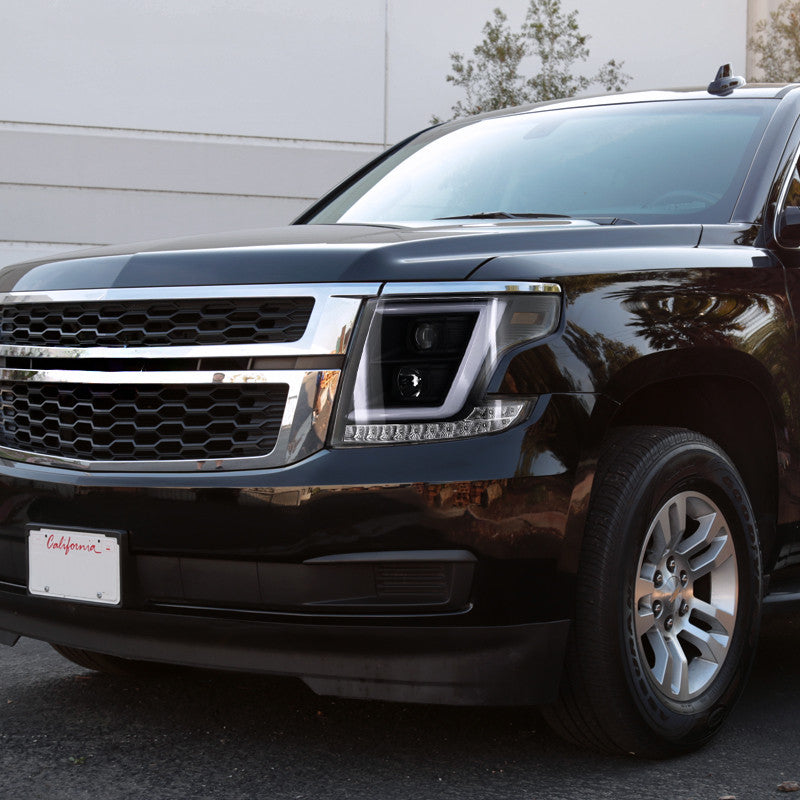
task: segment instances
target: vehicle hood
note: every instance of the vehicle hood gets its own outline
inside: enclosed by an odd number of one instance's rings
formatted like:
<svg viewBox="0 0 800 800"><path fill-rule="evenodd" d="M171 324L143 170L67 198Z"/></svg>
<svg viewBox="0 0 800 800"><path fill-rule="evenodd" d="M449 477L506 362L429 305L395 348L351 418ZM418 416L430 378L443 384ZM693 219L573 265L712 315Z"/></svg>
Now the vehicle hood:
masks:
<svg viewBox="0 0 800 800"><path fill-rule="evenodd" d="M537 222L529 221L419 228L393 226L299 225L241 233L199 237L79 251L54 259L26 262L0 270L0 292L73 289L285 283L370 282L468 279L483 265L498 258L533 255L548 278L558 277L557 259L547 257L555 253L648 248L695 248L700 237L701 225L603 226L581 221Z"/></svg>

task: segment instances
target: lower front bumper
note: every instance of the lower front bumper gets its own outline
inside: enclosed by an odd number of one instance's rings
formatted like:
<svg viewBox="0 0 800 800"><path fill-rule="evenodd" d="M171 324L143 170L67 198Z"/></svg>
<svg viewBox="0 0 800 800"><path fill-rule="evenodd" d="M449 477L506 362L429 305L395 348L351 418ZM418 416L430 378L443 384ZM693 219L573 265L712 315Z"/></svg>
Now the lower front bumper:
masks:
<svg viewBox="0 0 800 800"><path fill-rule="evenodd" d="M1 591L0 632L22 635L52 643L130 658L199 667L298 676L317 694L359 698L457 705L534 705L554 700L562 667L569 624L567 620L519 625L475 627L375 624L309 624L220 618L201 613L194 615L107 608L31 597L21 593ZM0 642L14 639L0 635Z"/></svg>
<svg viewBox="0 0 800 800"><path fill-rule="evenodd" d="M589 482L577 482L580 436L590 404L570 396L553 397L523 424L491 436L444 442L328 450L283 469L215 474L92 474L0 460L0 643L16 634L66 646L128 658L193 666L297 676L319 693L410 702L515 705L547 703L556 695L574 603L574 568L580 541L576 536ZM120 537L123 606L116 609L28 595L27 531L32 527L117 533Z"/></svg>

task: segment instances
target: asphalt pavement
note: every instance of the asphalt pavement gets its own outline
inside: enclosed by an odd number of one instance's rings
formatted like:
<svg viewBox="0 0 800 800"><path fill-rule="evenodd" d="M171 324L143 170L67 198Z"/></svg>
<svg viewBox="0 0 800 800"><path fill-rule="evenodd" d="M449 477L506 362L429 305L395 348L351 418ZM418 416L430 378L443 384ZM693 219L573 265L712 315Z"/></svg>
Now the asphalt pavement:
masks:
<svg viewBox="0 0 800 800"><path fill-rule="evenodd" d="M320 698L294 679L180 670L143 682L107 677L77 668L40 642L22 640L13 648L0 647L0 800L233 800L257 798L272 800L373 800L454 798L459 800L597 798L700 800L800 797L776 789L784 781L800 781L800 614L767 620L749 687L721 735L701 752L659 763L606 757L575 749L554 737L534 711L446 708Z"/></svg>

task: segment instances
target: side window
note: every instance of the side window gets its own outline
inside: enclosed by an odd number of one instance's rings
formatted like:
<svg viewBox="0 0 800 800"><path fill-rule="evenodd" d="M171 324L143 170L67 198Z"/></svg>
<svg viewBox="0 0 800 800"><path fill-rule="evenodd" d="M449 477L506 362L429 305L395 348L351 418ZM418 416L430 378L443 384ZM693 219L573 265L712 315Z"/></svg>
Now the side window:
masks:
<svg viewBox="0 0 800 800"><path fill-rule="evenodd" d="M795 166L784 204L784 207L789 206L796 206L800 207L800 161Z"/></svg>
<svg viewBox="0 0 800 800"><path fill-rule="evenodd" d="M784 200L776 220L776 237L780 245L789 248L800 248L800 160L795 165Z"/></svg>

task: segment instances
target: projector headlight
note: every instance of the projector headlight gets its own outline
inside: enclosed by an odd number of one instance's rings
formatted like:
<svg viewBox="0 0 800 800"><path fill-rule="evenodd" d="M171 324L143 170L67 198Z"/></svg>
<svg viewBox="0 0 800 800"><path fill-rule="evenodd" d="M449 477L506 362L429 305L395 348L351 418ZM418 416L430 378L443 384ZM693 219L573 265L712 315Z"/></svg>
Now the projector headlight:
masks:
<svg viewBox="0 0 800 800"><path fill-rule="evenodd" d="M345 374L332 440L333 446L441 440L468 437L503 430L523 418L529 409L528 399L488 399L485 391L502 355L511 348L544 337L556 329L559 319L560 289L552 284L505 285L473 283L453 284L388 284L381 297L368 302Z"/></svg>

